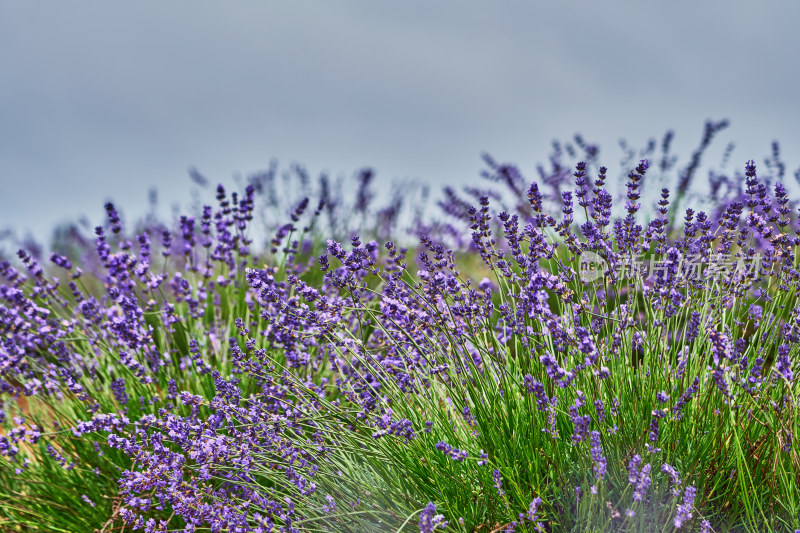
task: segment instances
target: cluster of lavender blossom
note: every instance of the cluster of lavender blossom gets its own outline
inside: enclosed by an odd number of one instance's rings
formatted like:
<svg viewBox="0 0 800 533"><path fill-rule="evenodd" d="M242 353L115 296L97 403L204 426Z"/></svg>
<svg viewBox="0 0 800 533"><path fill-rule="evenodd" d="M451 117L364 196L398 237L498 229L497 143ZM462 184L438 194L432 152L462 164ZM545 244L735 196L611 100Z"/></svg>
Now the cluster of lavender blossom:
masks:
<svg viewBox="0 0 800 533"><path fill-rule="evenodd" d="M0 457L5 485L24 494L35 489L35 463L52 460L61 468L114 478L118 495L102 503L82 494L84 505L105 509L107 522L146 531L399 531L411 524L420 531L552 531L593 520L616 531L666 522L681 530L724 530L738 498L780 498L797 487L797 347L800 342L800 304L797 300L799 224L784 185L760 180L752 161L745 166L743 196L710 213L686 209L678 226L670 222L670 190L661 189L656 217L642 221L642 190L651 165L644 158L627 173L622 217L612 218L613 200L604 166L591 178L596 148L578 143L590 157L574 166L569 190L551 174L524 187L520 172L489 159L490 177L517 193L514 208L494 210L492 195L475 191L476 206L447 190L446 213L467 222L469 238L454 239L456 225L414 224L419 241L410 265L408 248L392 241L324 240L299 221L325 213L324 201L310 214L308 198L300 201L263 251L250 235L257 189L252 183L239 195L217 187L217 205L180 218L175 229L127 234L114 204L106 205L107 223L95 230L95 266L82 268L67 257L53 253L54 276L27 251L0 263L0 423ZM685 256L712 257L721 253L744 261L759 255L758 268L705 277L680 270ZM663 267L647 280L620 277L617 267L633 254L657 257ZM780 506L755 505L766 524L799 527L789 497ZM590 251L608 265L600 280L589 284L580 278L580 257ZM78 454L75 441L89 444L94 454ZM766 483L756 494L752 479Z"/></svg>

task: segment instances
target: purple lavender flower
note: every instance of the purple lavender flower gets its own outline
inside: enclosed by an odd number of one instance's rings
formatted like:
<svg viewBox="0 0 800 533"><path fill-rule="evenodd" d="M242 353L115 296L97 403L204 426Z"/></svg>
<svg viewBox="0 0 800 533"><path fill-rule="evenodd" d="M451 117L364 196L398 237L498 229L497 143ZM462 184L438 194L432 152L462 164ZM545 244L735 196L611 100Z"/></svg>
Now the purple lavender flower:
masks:
<svg viewBox="0 0 800 533"><path fill-rule="evenodd" d="M419 527L420 533L433 533L435 529L445 529L449 523L444 520L444 516L440 514L436 514L437 506L431 502L425 508L420 514Z"/></svg>
<svg viewBox="0 0 800 533"><path fill-rule="evenodd" d="M327 503L323 507L323 511L327 514L336 512L337 507L334 499L330 494L325 496Z"/></svg>
<svg viewBox="0 0 800 533"><path fill-rule="evenodd" d="M576 399L576 404L570 407L569 410L570 418L574 426L574 432L572 438L573 445L585 441L589 436L589 428L591 421L590 415L578 415L578 409L579 401Z"/></svg>
<svg viewBox="0 0 800 533"><path fill-rule="evenodd" d="M605 406L602 400L598 399L594 401L595 411L599 422L604 422L606 419L606 415Z"/></svg>
<svg viewBox="0 0 800 533"><path fill-rule="evenodd" d="M727 380L725 376L725 372L722 367L718 367L712 372L712 377L717 387L723 395L724 397L729 398L730 396L729 385Z"/></svg>
<svg viewBox="0 0 800 533"><path fill-rule="evenodd" d="M92 507L95 507L96 505L89 497L84 494L82 494L81 497L81 499Z"/></svg>
<svg viewBox="0 0 800 533"><path fill-rule="evenodd" d="M536 400L538 409L542 411L546 411L549 405L549 400L545 391L543 384L529 375L524 375L524 384L528 393L533 394Z"/></svg>
<svg viewBox="0 0 800 533"><path fill-rule="evenodd" d="M603 480L607 471L607 461L602 452L601 434L596 431L592 431L591 436L591 454L594 465L593 469L595 474L595 478L599 481Z"/></svg>
<svg viewBox="0 0 800 533"><path fill-rule="evenodd" d="M672 409L672 412L676 419L680 419L683 415L682 410L685 405L689 402L699 389L699 378L695 377L692 385L688 388L684 392L680 397L678 401Z"/></svg>
<svg viewBox="0 0 800 533"><path fill-rule="evenodd" d="M636 484L635 490L633 496L634 501L641 501L649 488L651 483L651 479L649 475L651 469L651 465L647 463L642 469Z"/></svg>
<svg viewBox="0 0 800 533"><path fill-rule="evenodd" d="M531 502L528 510L526 515L529 521L536 523L536 527L540 527L538 520L538 510L542 503L541 497L536 496Z"/></svg>
<svg viewBox="0 0 800 533"><path fill-rule="evenodd" d="M125 381L121 378L120 378L112 381L111 386L112 391L115 397L120 404L123 405L128 404L129 398L126 392Z"/></svg>
<svg viewBox="0 0 800 533"><path fill-rule="evenodd" d="M112 202L106 202L105 207L111 228L114 234L119 234L121 231L121 221L117 212Z"/></svg>
<svg viewBox="0 0 800 533"><path fill-rule="evenodd" d="M749 319L753 321L756 327L761 322L763 315L763 308L756 304L751 304L748 310L748 315Z"/></svg>
<svg viewBox="0 0 800 533"><path fill-rule="evenodd" d="M637 454L632 457L628 464L629 482L631 484L636 484L638 480L640 475L639 471L639 467L641 463L641 457Z"/></svg>
<svg viewBox="0 0 800 533"><path fill-rule="evenodd" d="M442 452L449 457L454 460L460 462L467 458L469 454L466 450L460 450L442 441L441 441L436 444L436 449Z"/></svg>
<svg viewBox="0 0 800 533"><path fill-rule="evenodd" d="M62 268L66 270L71 270L72 265L68 258L58 254L53 253L50 258L53 263Z"/></svg>
<svg viewBox="0 0 800 533"><path fill-rule="evenodd" d="M687 486L684 492L683 503L679 505L674 520L674 524L675 528L681 528L685 522L691 519L692 515L691 510L692 510L696 494L696 489L692 486Z"/></svg>
<svg viewBox="0 0 800 533"><path fill-rule="evenodd" d="M731 351L728 336L710 328L707 332L712 343L712 349L714 364L719 365L726 359L730 359Z"/></svg>
<svg viewBox="0 0 800 533"><path fill-rule="evenodd" d="M505 494L503 487L501 472L497 469L495 469L492 474L494 485L497 491L498 497L502 498Z"/></svg>
<svg viewBox="0 0 800 533"><path fill-rule="evenodd" d="M675 486L673 489L673 495L677 496L680 492L680 486L682 482L679 472L673 467L666 463L662 463L662 472L668 474L672 482Z"/></svg>
<svg viewBox="0 0 800 533"><path fill-rule="evenodd" d="M781 344L778 349L778 355L776 362L775 369L782 378L788 381L792 381L793 375L791 360L789 359L790 345L786 344Z"/></svg>

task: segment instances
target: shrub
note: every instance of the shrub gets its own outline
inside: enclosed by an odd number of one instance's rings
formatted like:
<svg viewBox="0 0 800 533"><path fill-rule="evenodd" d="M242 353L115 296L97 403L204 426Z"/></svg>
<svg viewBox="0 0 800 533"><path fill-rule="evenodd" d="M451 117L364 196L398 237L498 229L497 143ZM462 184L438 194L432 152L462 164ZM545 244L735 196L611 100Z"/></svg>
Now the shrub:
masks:
<svg viewBox="0 0 800 533"><path fill-rule="evenodd" d="M3 396L0 483L4 527L21 530L45 523L62 531L109 530L127 524L146 531L510 531L781 530L799 528L796 364L800 325L796 248L800 241L787 192L781 183L768 187L747 162L742 197L708 213L687 209L676 227L668 189L661 189L655 213L642 221L642 185L651 169L644 158L627 173L623 212L612 218L615 201L602 167L591 179L592 160L575 165L571 191L551 180L562 205L557 211L537 181L522 190L519 172L488 159L489 176L519 194L513 209L493 211L490 196L478 193L475 207L449 191L444 211L469 222L469 246L456 247L450 233L422 234L410 265L402 243L320 240L323 229L297 230L310 202L301 202L261 256L255 255L250 234L256 189L252 182L239 197L218 189L217 208L204 207L199 218L181 217L176 231L126 237L117 208L107 204L107 226L97 228L95 247L100 266L83 272L64 255L50 257L68 283L47 274L35 257L20 251L24 273L5 260L0 266L0 371Z"/></svg>

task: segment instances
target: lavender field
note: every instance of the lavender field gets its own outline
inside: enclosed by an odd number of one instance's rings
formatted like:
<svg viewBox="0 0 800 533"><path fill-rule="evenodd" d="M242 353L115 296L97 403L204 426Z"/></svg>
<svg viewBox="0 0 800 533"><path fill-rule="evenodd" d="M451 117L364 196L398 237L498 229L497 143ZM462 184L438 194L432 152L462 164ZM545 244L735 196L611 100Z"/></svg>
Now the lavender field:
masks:
<svg viewBox="0 0 800 533"><path fill-rule="evenodd" d="M600 161L598 147L580 138L557 144L534 177L484 156L485 170L474 186L436 191L401 182L390 199L379 196L374 171L365 168L344 184L311 177L300 167L253 174L234 189L192 175L205 201L171 220L123 218L124 203L108 205L92 236L76 227L62 229L50 248L4 244L0 274L0 530L82 532L551 532L800 531L800 477L798 393L800 200L786 192L800 177L787 174L777 142L764 162L724 160L708 174L698 172L700 158L725 122L708 122L701 143L687 159L672 155L670 133L619 163Z"/></svg>

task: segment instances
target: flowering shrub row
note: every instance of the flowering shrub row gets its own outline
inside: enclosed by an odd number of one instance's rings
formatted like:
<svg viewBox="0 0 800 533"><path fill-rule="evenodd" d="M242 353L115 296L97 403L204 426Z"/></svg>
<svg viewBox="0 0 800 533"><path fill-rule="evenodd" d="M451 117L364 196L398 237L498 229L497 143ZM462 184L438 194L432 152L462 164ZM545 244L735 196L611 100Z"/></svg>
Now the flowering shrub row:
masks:
<svg viewBox="0 0 800 533"><path fill-rule="evenodd" d="M181 218L175 231L126 233L115 206L107 204L107 225L96 228L96 264L53 254L54 276L27 252L0 264L0 422L0 518L11 531L46 523L55 530L117 530L124 524L143 531L646 531L786 530L799 528L796 365L800 328L797 258L798 220L784 185L759 179L752 161L745 166L742 194L709 212L687 209L677 217L667 188L660 191L655 212L642 214L643 185L652 169L645 158L633 166L626 179L623 209L616 214L606 170L589 157L571 171L571 183L538 180L523 188L519 172L489 160L490 176L516 194L514 208L493 209L507 199L478 194L475 207L450 190L446 211L465 222L469 238L458 240L440 225L416 225L419 242L411 257L401 241L320 240L325 228L311 229L326 207L301 201L260 256L250 234L257 191L252 183L239 195L217 189L217 205ZM644 276L625 270L634 257L659 265ZM586 256L602 259L600 276L583 276ZM706 272L695 264L722 259L737 267ZM559 208L543 187L558 189Z"/></svg>

